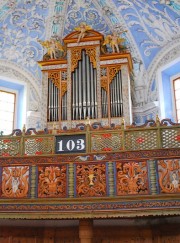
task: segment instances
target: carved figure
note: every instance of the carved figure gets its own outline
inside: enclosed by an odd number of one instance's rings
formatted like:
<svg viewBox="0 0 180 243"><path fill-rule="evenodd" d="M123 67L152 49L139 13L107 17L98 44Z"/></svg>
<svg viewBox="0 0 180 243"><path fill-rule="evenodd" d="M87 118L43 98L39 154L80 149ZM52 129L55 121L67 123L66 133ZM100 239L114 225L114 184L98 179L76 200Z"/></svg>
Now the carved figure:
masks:
<svg viewBox="0 0 180 243"><path fill-rule="evenodd" d="M172 181L171 182L173 186L175 189L179 187L178 184L179 186L179 181L177 179L176 173L173 173L172 176Z"/></svg>
<svg viewBox="0 0 180 243"><path fill-rule="evenodd" d="M122 45L122 43L126 41L125 40L124 38L120 38L117 32L113 32L113 34L111 35L107 35L103 44L104 45L102 46L107 45L109 44L111 48L113 53L117 52L118 54L120 51L119 45L123 46ZM127 32L125 31L121 32L120 33L120 34L124 32Z"/></svg>
<svg viewBox="0 0 180 243"><path fill-rule="evenodd" d="M180 173L179 168L180 170L180 164L179 160L174 160L168 159L170 160L159 160L158 164L159 182L161 190L161 192L166 193L175 193L180 192L180 187L179 178Z"/></svg>
<svg viewBox="0 0 180 243"><path fill-rule="evenodd" d="M28 191L29 185L28 187L29 179L29 167L27 166L23 166L21 167L4 167L3 170L2 192L3 197L15 197L19 198L22 197L27 197Z"/></svg>
<svg viewBox="0 0 180 243"><path fill-rule="evenodd" d="M94 196L102 196L106 195L106 184L105 165L103 164L99 164L95 165L78 165L76 169L77 177L77 182L76 186L77 194L79 197Z"/></svg>
<svg viewBox="0 0 180 243"><path fill-rule="evenodd" d="M78 38L77 43L79 43L82 38L84 38L87 33L87 31L93 29L89 26L85 24L87 23L83 22L81 23L80 23L79 27L76 27L75 30L80 32Z"/></svg>
<svg viewBox="0 0 180 243"><path fill-rule="evenodd" d="M46 41L42 41L38 40L38 41L41 45L47 49L47 54L49 55L50 59L57 59L56 54L57 50L58 51L64 52L63 45L62 47L61 43L52 38L51 39Z"/></svg>

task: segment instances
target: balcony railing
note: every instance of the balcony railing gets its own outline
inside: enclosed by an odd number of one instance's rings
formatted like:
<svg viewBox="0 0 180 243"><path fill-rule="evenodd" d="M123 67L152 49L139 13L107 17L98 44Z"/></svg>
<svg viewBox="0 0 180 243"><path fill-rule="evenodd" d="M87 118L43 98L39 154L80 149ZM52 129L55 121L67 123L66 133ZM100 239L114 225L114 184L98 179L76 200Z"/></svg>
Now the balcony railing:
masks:
<svg viewBox="0 0 180 243"><path fill-rule="evenodd" d="M48 210L51 214L61 211L66 212L71 219L71 213L79 217L78 212L86 212L81 217L88 217L92 212L101 217L105 217L108 215L103 216L105 211L121 216L131 212L131 215L139 215L143 214L152 215L156 214L158 209L163 210L163 214L174 214L180 207L180 203L178 199L180 191L180 124L173 123L168 119L160 121L156 120L147 121L143 126L137 126L133 125L125 128L123 123L119 126L103 127L98 122L91 125L79 124L75 129L69 130L46 130L37 132L35 129L19 130L14 130L10 136L0 136L0 212L8 212L6 211L25 213L33 211L43 212ZM53 218L61 218L66 216L58 215L51 216ZM141 210L146 208L146 214Z"/></svg>
<svg viewBox="0 0 180 243"><path fill-rule="evenodd" d="M67 130L46 130L37 132L35 129L31 128L26 131L14 130L12 134L8 136L0 136L0 156L28 156L51 155L56 154L57 138L60 138L59 147L66 146L70 146L68 151L68 147L64 150L59 150L58 154L68 154L74 151L81 153L81 149L74 150L72 147L78 146L77 141L73 141L73 138L78 141L78 135L80 136L79 145L85 147L82 152L89 153L118 152L127 151L150 150L170 148L180 148L180 124L173 123L169 119L165 119L160 122L151 120L140 126L130 126L126 129L123 123L121 126L102 127L100 123L95 123L90 126L90 125L79 124L75 129ZM83 138L85 144L81 144Z"/></svg>

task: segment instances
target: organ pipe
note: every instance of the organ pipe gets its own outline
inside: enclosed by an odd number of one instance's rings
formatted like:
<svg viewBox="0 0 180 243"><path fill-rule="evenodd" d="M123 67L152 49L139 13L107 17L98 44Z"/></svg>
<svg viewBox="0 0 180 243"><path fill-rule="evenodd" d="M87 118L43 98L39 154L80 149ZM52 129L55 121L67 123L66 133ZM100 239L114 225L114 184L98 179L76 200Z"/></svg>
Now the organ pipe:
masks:
<svg viewBox="0 0 180 243"><path fill-rule="evenodd" d="M74 72L72 74L72 116L73 120L78 120L85 119L88 117L87 116L92 119L97 117L97 94L96 96L97 88L97 75L96 70L91 62L89 57L86 53L85 50L82 50L82 54L81 59L82 60L78 61L78 65Z"/></svg>
<svg viewBox="0 0 180 243"><path fill-rule="evenodd" d="M63 120L67 120L67 92L65 92L64 96L62 98L62 103L61 112L62 110L61 119Z"/></svg>
<svg viewBox="0 0 180 243"><path fill-rule="evenodd" d="M52 81L53 80L49 79L48 84L48 108L47 112L48 116L48 120L49 122L58 121L59 119L59 90Z"/></svg>
<svg viewBox="0 0 180 243"><path fill-rule="evenodd" d="M123 116L123 103L122 90L122 86L121 71L119 71L114 78L110 84L110 109L111 117L118 117Z"/></svg>

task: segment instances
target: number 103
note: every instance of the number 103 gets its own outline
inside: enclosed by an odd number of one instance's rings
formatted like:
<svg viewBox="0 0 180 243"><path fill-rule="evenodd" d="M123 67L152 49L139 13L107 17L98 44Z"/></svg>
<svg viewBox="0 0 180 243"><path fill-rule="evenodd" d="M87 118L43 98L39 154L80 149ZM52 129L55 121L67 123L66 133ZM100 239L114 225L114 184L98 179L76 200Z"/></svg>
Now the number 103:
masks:
<svg viewBox="0 0 180 243"><path fill-rule="evenodd" d="M85 149L85 143L84 139L77 139L76 141L72 140L65 141L61 140L58 143L58 152L67 151L65 150L71 151L76 150L80 151Z"/></svg>

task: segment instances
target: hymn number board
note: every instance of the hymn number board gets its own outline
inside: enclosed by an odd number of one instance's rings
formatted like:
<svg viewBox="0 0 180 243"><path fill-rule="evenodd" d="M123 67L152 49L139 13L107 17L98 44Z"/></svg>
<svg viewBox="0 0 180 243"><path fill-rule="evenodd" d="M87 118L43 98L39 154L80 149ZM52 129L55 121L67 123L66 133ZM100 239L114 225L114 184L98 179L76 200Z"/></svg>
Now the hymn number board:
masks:
<svg viewBox="0 0 180 243"><path fill-rule="evenodd" d="M76 135L70 135L56 136L56 152L57 154L74 153L85 153L86 151L86 138L85 134L80 134Z"/></svg>

